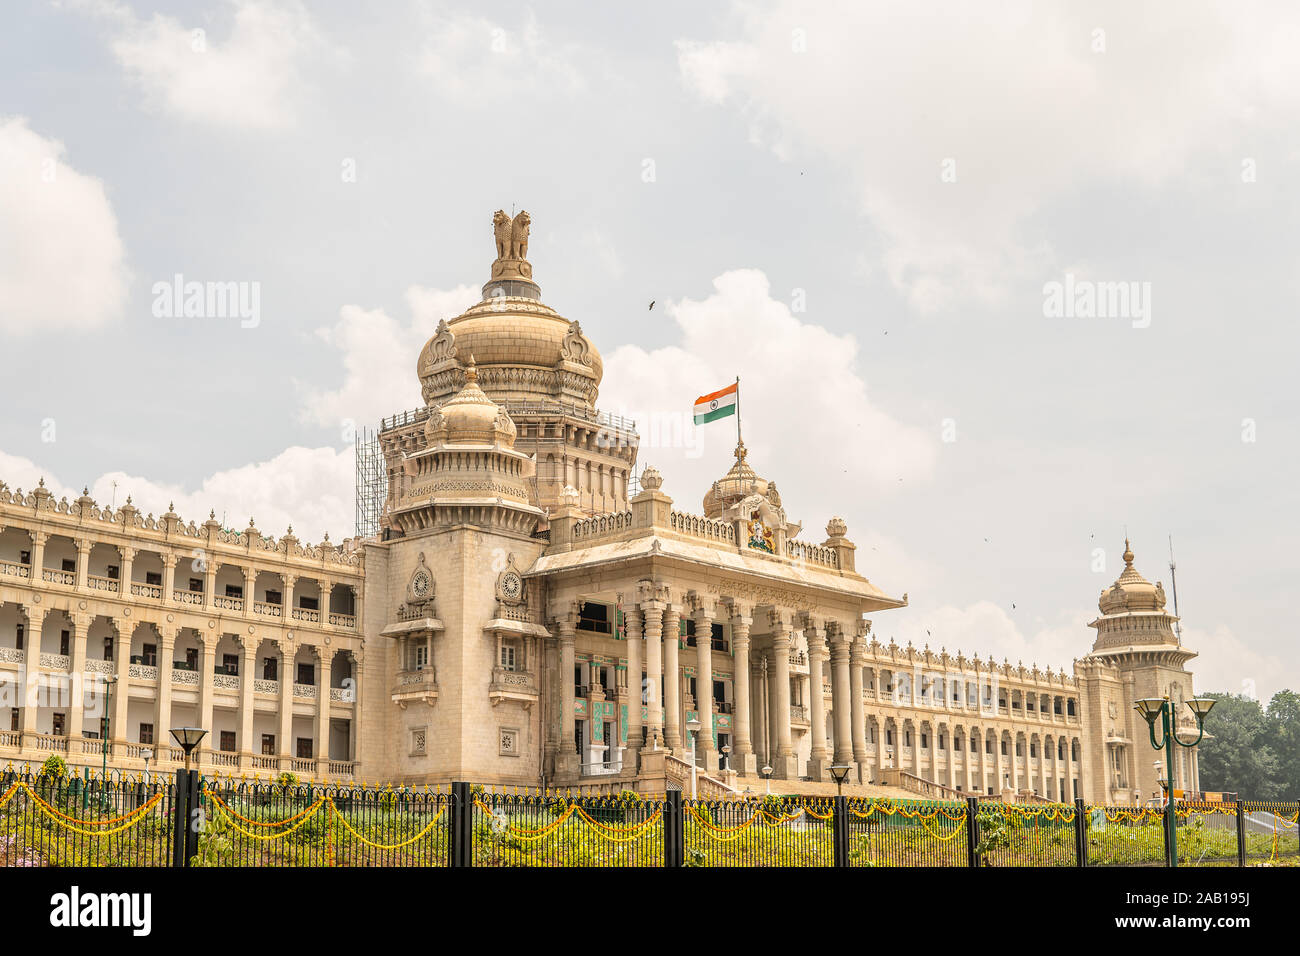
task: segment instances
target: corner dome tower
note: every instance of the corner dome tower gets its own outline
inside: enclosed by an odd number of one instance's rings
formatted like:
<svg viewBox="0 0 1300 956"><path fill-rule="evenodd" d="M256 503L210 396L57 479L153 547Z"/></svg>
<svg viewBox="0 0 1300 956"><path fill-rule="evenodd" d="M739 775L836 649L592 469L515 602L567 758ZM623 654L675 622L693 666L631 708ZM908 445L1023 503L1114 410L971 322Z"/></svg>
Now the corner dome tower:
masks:
<svg viewBox="0 0 1300 956"><path fill-rule="evenodd" d="M1137 649L1154 651L1188 660L1196 654L1182 647L1174 626L1179 619L1166 609L1166 596L1161 582L1151 583L1134 567L1134 555L1126 537L1123 558L1126 566L1114 583L1100 594L1098 604L1101 615L1088 625L1096 629L1097 635L1093 648L1093 655L1122 655Z"/></svg>

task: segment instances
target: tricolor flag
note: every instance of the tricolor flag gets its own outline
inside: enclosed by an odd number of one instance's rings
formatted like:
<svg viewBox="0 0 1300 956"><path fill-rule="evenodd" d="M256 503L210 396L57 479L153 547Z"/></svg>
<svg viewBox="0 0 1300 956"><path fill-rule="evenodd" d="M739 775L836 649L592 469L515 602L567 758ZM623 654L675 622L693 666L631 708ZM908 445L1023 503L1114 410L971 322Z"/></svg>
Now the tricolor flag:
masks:
<svg viewBox="0 0 1300 956"><path fill-rule="evenodd" d="M698 397L694 406L694 423L698 425L736 414L738 402L738 382L718 391Z"/></svg>

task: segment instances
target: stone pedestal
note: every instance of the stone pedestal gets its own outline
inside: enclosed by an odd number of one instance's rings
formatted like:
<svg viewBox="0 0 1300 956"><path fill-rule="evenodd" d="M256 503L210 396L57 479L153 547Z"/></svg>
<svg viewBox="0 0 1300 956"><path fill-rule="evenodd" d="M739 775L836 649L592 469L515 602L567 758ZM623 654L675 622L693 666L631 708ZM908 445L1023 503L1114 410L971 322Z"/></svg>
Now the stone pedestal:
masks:
<svg viewBox="0 0 1300 956"><path fill-rule="evenodd" d="M830 780L829 768L831 765L831 760L819 757L814 757L807 760L807 775L811 780L824 782Z"/></svg>
<svg viewBox="0 0 1300 956"><path fill-rule="evenodd" d="M786 755L774 758L772 764L773 769L772 778L782 780L793 780L798 779L798 759L793 755Z"/></svg>
<svg viewBox="0 0 1300 956"><path fill-rule="evenodd" d="M640 751L640 771L638 775L636 786L637 791L641 793L663 795L666 791L666 762L668 751L661 749L651 749L647 746Z"/></svg>

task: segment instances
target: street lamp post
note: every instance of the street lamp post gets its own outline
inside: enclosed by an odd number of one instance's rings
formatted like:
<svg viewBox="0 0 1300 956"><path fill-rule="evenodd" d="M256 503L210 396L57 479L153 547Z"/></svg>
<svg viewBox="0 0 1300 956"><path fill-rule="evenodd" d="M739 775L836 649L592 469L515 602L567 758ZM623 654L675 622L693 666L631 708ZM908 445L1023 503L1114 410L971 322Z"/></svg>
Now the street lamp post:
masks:
<svg viewBox="0 0 1300 956"><path fill-rule="evenodd" d="M100 676L105 686L105 712L101 719L102 775L106 781L106 773L110 724L109 717L111 710L111 693L112 687L118 680L117 676Z"/></svg>
<svg viewBox="0 0 1300 956"><path fill-rule="evenodd" d="M771 795L770 784L770 780L773 769L770 765L765 765L760 771L766 782L766 791L767 795Z"/></svg>
<svg viewBox="0 0 1300 956"><path fill-rule="evenodd" d="M851 769L848 765L834 764L829 769L831 775L837 786L837 796L842 797L842 786Z"/></svg>
<svg viewBox="0 0 1300 956"><path fill-rule="evenodd" d="M1169 845L1170 866L1177 867L1176 817L1173 807L1174 757L1174 744L1190 749L1195 746L1204 738L1204 719L1215 703L1214 699L1196 698L1186 701L1197 722L1198 734L1195 740L1187 742L1178 737L1175 725L1176 719L1171 701L1166 697L1141 699L1136 702L1135 708L1148 723L1151 746L1158 752L1164 749L1166 766L1165 779L1162 783L1165 790L1165 814ZM1161 739L1157 740L1155 725L1157 717L1161 719L1162 731Z"/></svg>
<svg viewBox="0 0 1300 956"><path fill-rule="evenodd" d="M687 722L686 727L690 735L691 745L690 755L691 759L691 800L697 799L697 778L698 774L697 767L697 736L704 725L697 719L693 719Z"/></svg>
<svg viewBox="0 0 1300 956"><path fill-rule="evenodd" d="M201 728L190 727L171 728L171 735L183 749L184 759L184 769L189 772L190 766L191 752L196 748L207 731Z"/></svg>

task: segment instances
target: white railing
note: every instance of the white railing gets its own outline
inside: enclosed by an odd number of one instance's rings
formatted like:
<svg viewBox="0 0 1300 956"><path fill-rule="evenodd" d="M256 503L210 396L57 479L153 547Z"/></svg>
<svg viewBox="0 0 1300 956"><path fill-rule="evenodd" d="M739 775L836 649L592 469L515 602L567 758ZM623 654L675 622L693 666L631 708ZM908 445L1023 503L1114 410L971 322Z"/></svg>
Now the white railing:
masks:
<svg viewBox="0 0 1300 956"><path fill-rule="evenodd" d="M355 692L349 688L332 688L330 690L330 698L331 702L336 702L351 703L355 702Z"/></svg>
<svg viewBox="0 0 1300 956"><path fill-rule="evenodd" d="M293 688L293 696L298 698L313 699L317 698L317 689L315 685L294 683Z"/></svg>
<svg viewBox="0 0 1300 956"><path fill-rule="evenodd" d="M42 652L39 659L40 666L54 670L67 671L71 670L71 657L67 655L47 653Z"/></svg>
<svg viewBox="0 0 1300 956"><path fill-rule="evenodd" d="M132 582L130 591L133 596L145 597L155 599L161 599L162 595L162 587L158 585L136 582Z"/></svg>
<svg viewBox="0 0 1300 956"><path fill-rule="evenodd" d="M801 705L790 705L790 717L792 721L807 723L809 722L808 707Z"/></svg>
<svg viewBox="0 0 1300 956"><path fill-rule="evenodd" d="M114 661L88 659L84 662L83 669L85 673L94 673L98 674L111 675L115 673Z"/></svg>
<svg viewBox="0 0 1300 956"><path fill-rule="evenodd" d="M355 629L356 625L356 619L355 615L332 612L329 615L329 624L333 626Z"/></svg>
<svg viewBox="0 0 1300 956"><path fill-rule="evenodd" d="M172 683L184 685L198 686L199 682L199 676L197 671L177 668L173 668L172 673Z"/></svg>
<svg viewBox="0 0 1300 956"><path fill-rule="evenodd" d="M111 578L93 575L88 575L87 580L88 587L93 590L100 590L112 593L119 593L119 582Z"/></svg>
<svg viewBox="0 0 1300 956"><path fill-rule="evenodd" d="M241 687L239 675L223 674L214 674L213 681L213 688L237 690Z"/></svg>
<svg viewBox="0 0 1300 956"><path fill-rule="evenodd" d="M9 576L24 579L30 579L31 575L30 568L24 565L0 561L0 576Z"/></svg>
<svg viewBox="0 0 1300 956"><path fill-rule="evenodd" d="M206 755L212 765L224 767L238 767L240 764L240 755L236 753L221 751L209 751Z"/></svg>
<svg viewBox="0 0 1300 956"><path fill-rule="evenodd" d="M213 604L216 608L235 611L242 611L244 607L244 601L240 598L220 596L214 598Z"/></svg>
<svg viewBox="0 0 1300 956"><path fill-rule="evenodd" d="M276 618L282 617L282 610L281 605L264 602L255 601L253 605L253 609L256 614Z"/></svg>
<svg viewBox="0 0 1300 956"><path fill-rule="evenodd" d="M0 662L4 662L20 664L24 663L25 659L25 652L23 649L0 647Z"/></svg>
<svg viewBox="0 0 1300 956"><path fill-rule="evenodd" d="M328 761L328 771L331 776L352 776L355 771L355 763L352 761Z"/></svg>
<svg viewBox="0 0 1300 956"><path fill-rule="evenodd" d="M272 755L256 754L252 756L252 769L278 770L278 756Z"/></svg>
<svg viewBox="0 0 1300 956"><path fill-rule="evenodd" d="M75 582L75 573L49 569L42 569L42 580L49 583L53 583L72 586Z"/></svg>
<svg viewBox="0 0 1300 956"><path fill-rule="evenodd" d="M14 731L0 731L0 746L17 748L21 747L21 733Z"/></svg>
<svg viewBox="0 0 1300 956"><path fill-rule="evenodd" d="M292 615L293 619L315 623L319 623L320 619L320 615L319 611L300 607L292 609Z"/></svg>
<svg viewBox="0 0 1300 956"><path fill-rule="evenodd" d="M838 557L834 549L823 546L801 541L788 541L786 545L787 556L796 560L802 560L808 563L834 568L838 567Z"/></svg>
<svg viewBox="0 0 1300 956"><path fill-rule="evenodd" d="M255 693L275 695L279 693L279 680L254 679L253 688Z"/></svg>
<svg viewBox="0 0 1300 956"><path fill-rule="evenodd" d="M158 668L154 665L149 665L132 663L128 665L128 677L138 679L152 681L156 681L158 676Z"/></svg>
<svg viewBox="0 0 1300 956"><path fill-rule="evenodd" d="M202 605L204 602L204 595L202 591L173 590L173 600L179 603L193 605Z"/></svg>
<svg viewBox="0 0 1300 956"><path fill-rule="evenodd" d="M314 774L316 766L314 758L292 758L291 763L293 771L300 774Z"/></svg>

